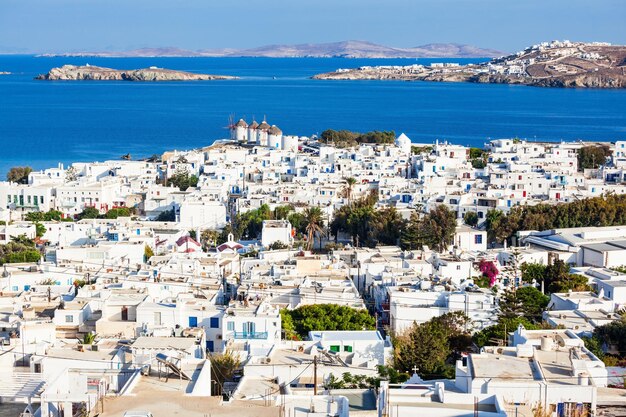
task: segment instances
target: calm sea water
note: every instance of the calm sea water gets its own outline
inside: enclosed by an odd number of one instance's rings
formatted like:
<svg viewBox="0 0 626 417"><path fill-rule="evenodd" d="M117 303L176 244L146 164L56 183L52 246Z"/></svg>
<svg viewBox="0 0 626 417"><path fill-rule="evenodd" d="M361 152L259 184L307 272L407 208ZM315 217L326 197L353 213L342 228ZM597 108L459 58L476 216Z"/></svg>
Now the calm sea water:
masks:
<svg viewBox="0 0 626 417"><path fill-rule="evenodd" d="M481 146L488 138L517 137L533 140L626 140L626 90L549 89L520 86L387 81L317 81L308 79L314 74L344 68L366 65L400 65L447 61L439 59L395 59L373 60L343 59L195 58L47 58L28 56L0 56L0 71L11 71L11 75L0 75L0 176L11 166L28 164L38 169L55 165L59 162L105 160L130 152L135 158L172 149L185 149L204 146L229 135L225 128L229 116L262 119L265 115L271 124L277 124L286 134L311 135L329 128L363 131L377 129L404 132L415 142L433 142L438 139L466 145ZM33 80L34 76L66 63L99 65L123 69L155 66L189 71L240 76L239 80L226 81L151 83L121 82L54 82ZM473 60L446 60L464 63Z"/></svg>

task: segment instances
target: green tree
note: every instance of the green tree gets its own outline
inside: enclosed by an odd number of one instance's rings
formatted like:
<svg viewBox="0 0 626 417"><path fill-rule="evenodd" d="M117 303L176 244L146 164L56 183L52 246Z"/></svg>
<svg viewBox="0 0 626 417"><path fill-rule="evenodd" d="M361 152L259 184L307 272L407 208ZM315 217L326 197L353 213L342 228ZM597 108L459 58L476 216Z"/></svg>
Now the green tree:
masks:
<svg viewBox="0 0 626 417"><path fill-rule="evenodd" d="M50 210L46 212L36 211L38 212L29 212L24 215L24 220L34 222L51 221L62 221L62 212L55 210Z"/></svg>
<svg viewBox="0 0 626 417"><path fill-rule="evenodd" d="M12 167L7 174L7 181L12 182L23 184L28 184L28 178L29 174L33 171L31 167L27 166L21 167Z"/></svg>
<svg viewBox="0 0 626 417"><path fill-rule="evenodd" d="M232 380L236 372L241 366L241 361L239 356L230 349L221 354L214 354L210 356L211 366L211 379L217 382L215 395L223 395L224 383Z"/></svg>
<svg viewBox="0 0 626 417"><path fill-rule="evenodd" d="M180 189L180 191L186 191L190 187L196 187L199 181L198 177L194 175L190 175L186 169L178 169L168 180L169 183Z"/></svg>
<svg viewBox="0 0 626 417"><path fill-rule="evenodd" d="M39 223L35 223L36 231L36 236L39 238L43 237L44 233L45 234L47 229L46 228L43 224Z"/></svg>
<svg viewBox="0 0 626 417"><path fill-rule="evenodd" d="M392 384L399 384L405 382L410 378L410 374L407 372L402 372L398 371L394 366L388 366L380 365L377 367L378 375L382 378L388 380Z"/></svg>
<svg viewBox="0 0 626 417"><path fill-rule="evenodd" d="M535 323L540 323L542 320L542 316L551 298L542 293L537 288L528 286L506 291L500 301L500 318L511 319L517 317L524 317Z"/></svg>
<svg viewBox="0 0 626 417"><path fill-rule="evenodd" d="M296 212L289 214L288 219L288 220L296 231L297 234L305 234L306 232L306 227L307 225L305 216L301 213Z"/></svg>
<svg viewBox="0 0 626 417"><path fill-rule="evenodd" d="M492 209L487 212L486 217L486 229L488 234L488 238L490 242L502 240L502 231L501 227L503 220L505 214L501 211L496 209Z"/></svg>
<svg viewBox="0 0 626 417"><path fill-rule="evenodd" d="M477 226L478 222L478 216L476 212L469 211L464 214L463 218L466 225L473 227Z"/></svg>
<svg viewBox="0 0 626 417"><path fill-rule="evenodd" d="M24 216L24 220L32 222L39 222L44 221L44 213L42 212L36 211L38 212L30 212L25 214Z"/></svg>
<svg viewBox="0 0 626 417"><path fill-rule="evenodd" d="M419 324L415 323L403 333L394 336L394 368L401 372L411 372L413 367L417 367L419 376L426 379L453 378L455 371L454 364L460 353L469 349L472 341L470 335L465 329L468 323L468 319L462 312L451 312L432 319L424 323Z"/></svg>
<svg viewBox="0 0 626 417"><path fill-rule="evenodd" d="M392 144L395 142L396 136L394 131L372 131L360 135L356 140L358 143L381 144Z"/></svg>
<svg viewBox="0 0 626 417"><path fill-rule="evenodd" d="M358 246L370 240L370 227L375 211L372 205L364 199L360 199L352 204L343 206L335 212L334 217L330 226L331 233L335 236L336 241L339 233L340 232L348 233L352 238L354 244Z"/></svg>
<svg viewBox="0 0 626 417"><path fill-rule="evenodd" d="M63 215L60 211L56 210L50 210L44 214L44 220L47 221L60 221L63 219Z"/></svg>
<svg viewBox="0 0 626 417"><path fill-rule="evenodd" d="M201 231L200 242L204 250L208 251L209 248L218 246L218 240L221 233L215 230L205 229Z"/></svg>
<svg viewBox="0 0 626 417"><path fill-rule="evenodd" d="M371 246L375 246L379 244L388 245L397 245L401 236L402 231L405 227L405 222L401 216L394 207L389 207L380 209L375 212L370 224L371 234Z"/></svg>
<svg viewBox="0 0 626 417"><path fill-rule="evenodd" d="M226 242L228 242L228 238L231 233L233 234L233 238L237 241L240 237L234 234L235 232L230 223L226 224L224 228L222 229L217 237L216 244L218 246Z"/></svg>
<svg viewBox="0 0 626 417"><path fill-rule="evenodd" d="M150 246L146 245L145 244L144 251L144 261L147 262L153 255L154 257L154 252Z"/></svg>
<svg viewBox="0 0 626 417"><path fill-rule="evenodd" d="M473 339L475 343L478 347L493 345L502 345L506 346L508 342L508 333L515 331L520 324L524 326L528 330L537 330L541 328L540 326L533 323L526 318L517 316L517 317L507 318L503 317L499 319L497 324L486 328L474 334Z"/></svg>
<svg viewBox="0 0 626 417"><path fill-rule="evenodd" d="M319 139L320 142L326 144L331 144L337 147L341 148L352 147L358 145L356 140L359 134L345 130L336 131L336 130L329 129L322 132Z"/></svg>
<svg viewBox="0 0 626 417"><path fill-rule="evenodd" d="M395 131L373 131L365 133L360 133L343 130L336 131L336 130L329 129L322 132L319 139L320 143L329 144L339 148L344 148L353 147L361 143L380 144L393 144L395 141Z"/></svg>
<svg viewBox="0 0 626 417"><path fill-rule="evenodd" d="M77 216L79 220L86 219L95 219L99 218L100 215L99 210L94 207L85 207Z"/></svg>
<svg viewBox="0 0 626 417"><path fill-rule="evenodd" d="M293 310L281 309L281 313L282 328L285 333L287 339L305 339L310 331L339 330L375 330L375 320L366 309L355 309L345 306L333 304L315 304L313 305L305 305Z"/></svg>
<svg viewBox="0 0 626 417"><path fill-rule="evenodd" d="M351 204L352 199L352 195L354 187L357 181L354 177L349 177L345 179L346 186L345 184L345 191L346 197L348 201L348 204Z"/></svg>
<svg viewBox="0 0 626 417"><path fill-rule="evenodd" d="M590 337L586 336L587 337L582 337L585 347L590 351L597 357L603 361L605 354L602 349L603 341L595 334Z"/></svg>
<svg viewBox="0 0 626 417"><path fill-rule="evenodd" d="M95 340L96 334L91 332L87 332L89 333L85 333L82 340L82 344L85 345L91 345L93 344Z"/></svg>
<svg viewBox="0 0 626 417"><path fill-rule="evenodd" d="M107 211L107 212L104 217L107 219L116 219L119 217L128 217L132 214L131 213L130 209L125 207L121 207L117 208L113 208Z"/></svg>
<svg viewBox="0 0 626 417"><path fill-rule="evenodd" d="M28 238L24 235L19 235L21 236L14 237L11 242L0 246L0 265L11 263L36 262L40 260L41 254L36 248L33 240Z"/></svg>
<svg viewBox="0 0 626 417"><path fill-rule="evenodd" d="M594 336L600 343L608 348L615 348L621 358L626 358L626 314L623 314L621 318L603 326L596 327L594 330Z"/></svg>
<svg viewBox="0 0 626 417"><path fill-rule="evenodd" d="M323 213L319 207L310 207L304 210L304 217L306 220L307 245L309 250L311 250L313 246L313 242L316 235L318 236L321 243L321 239L325 232L323 226Z"/></svg>
<svg viewBox="0 0 626 417"><path fill-rule="evenodd" d="M263 221L271 219L271 210L267 204L263 204L259 208L242 213L238 213L235 217L235 226L233 229L233 234L238 238L256 239L261 234Z"/></svg>
<svg viewBox="0 0 626 417"><path fill-rule="evenodd" d="M605 164L607 159L611 154L610 148L604 145L602 146L590 145L581 147L577 152L578 166L579 171L590 168L594 169L600 166Z"/></svg>
<svg viewBox="0 0 626 417"><path fill-rule="evenodd" d="M528 205L513 207L506 216L498 210L490 210L487 214L487 229L490 241L502 242L509 239L520 230L545 230L557 228L564 228L598 226L609 226L626 224L626 195L609 193L603 196L578 200L569 203Z"/></svg>
<svg viewBox="0 0 626 417"><path fill-rule="evenodd" d="M19 244L20 245L33 246L35 245L34 240L27 237L26 234L20 234L20 235L12 237L11 238L11 243Z"/></svg>
<svg viewBox="0 0 626 417"><path fill-rule="evenodd" d="M576 274L571 274L569 265L565 264L565 262L557 258L552 264L546 267L545 278L547 284L547 288L550 293L559 293L571 291L586 291L590 290L586 277Z"/></svg>
<svg viewBox="0 0 626 417"><path fill-rule="evenodd" d="M288 219L289 213L293 211L294 207L290 205L285 205L283 206L279 206L274 209L274 219L280 220L284 220Z"/></svg>
<svg viewBox="0 0 626 417"><path fill-rule="evenodd" d="M419 212L412 212L409 220L404 228L401 232L400 245L403 250L417 250L422 248L425 243L425 239L422 230L422 221Z"/></svg>
<svg viewBox="0 0 626 417"><path fill-rule="evenodd" d="M471 159L482 158L485 153L484 149L473 147L472 146L469 150L469 158Z"/></svg>
<svg viewBox="0 0 626 417"><path fill-rule="evenodd" d="M523 262L520 268L522 276L522 281L529 284L536 283L541 283L543 282L546 270L546 266L542 264L536 263L529 263Z"/></svg>
<svg viewBox="0 0 626 417"><path fill-rule="evenodd" d="M280 241L275 241L269 245L269 250L276 250L287 249L288 247L289 246Z"/></svg>
<svg viewBox="0 0 626 417"><path fill-rule="evenodd" d="M473 159L472 161L471 159L471 164L474 169L483 169L486 167L487 163L484 159Z"/></svg>
<svg viewBox="0 0 626 417"><path fill-rule="evenodd" d="M175 212L174 209L169 209L171 210L167 210L160 212L156 219L156 221L163 222L172 222L176 220Z"/></svg>
<svg viewBox="0 0 626 417"><path fill-rule="evenodd" d="M440 252L446 251L449 245L452 244L456 227L456 213L441 203L428 213L422 220L422 226L425 239L428 246Z"/></svg>
<svg viewBox="0 0 626 417"><path fill-rule="evenodd" d="M429 154L433 151L433 146L411 146L411 153L417 155L424 153Z"/></svg>

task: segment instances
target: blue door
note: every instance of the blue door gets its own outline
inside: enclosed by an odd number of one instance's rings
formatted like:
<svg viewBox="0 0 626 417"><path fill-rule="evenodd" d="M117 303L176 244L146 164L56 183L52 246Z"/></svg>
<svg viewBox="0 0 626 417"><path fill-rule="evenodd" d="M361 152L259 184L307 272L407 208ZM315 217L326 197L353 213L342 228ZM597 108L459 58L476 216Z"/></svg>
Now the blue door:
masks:
<svg viewBox="0 0 626 417"><path fill-rule="evenodd" d="M189 327L197 327L198 325L198 321L197 317L189 317Z"/></svg>
<svg viewBox="0 0 626 417"><path fill-rule="evenodd" d="M253 337L255 333L255 323L253 322L246 322L244 326L244 335L247 337Z"/></svg>
<svg viewBox="0 0 626 417"><path fill-rule="evenodd" d="M211 352L215 351L214 350L214 342L212 341L207 341L207 349Z"/></svg>

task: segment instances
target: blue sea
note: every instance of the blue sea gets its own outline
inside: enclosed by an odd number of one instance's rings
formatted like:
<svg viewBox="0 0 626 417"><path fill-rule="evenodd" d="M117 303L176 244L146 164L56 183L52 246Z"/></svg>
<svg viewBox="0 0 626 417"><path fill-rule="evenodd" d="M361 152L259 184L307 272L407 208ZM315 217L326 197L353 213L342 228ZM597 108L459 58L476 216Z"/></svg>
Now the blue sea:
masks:
<svg viewBox="0 0 626 417"><path fill-rule="evenodd" d="M308 78L317 73L366 65L404 65L437 62L476 62L480 60L405 59L223 58L79 58L20 56L0 56L0 71L11 71L11 75L0 75L0 177L13 165L29 165L39 170L63 162L116 159L127 152L138 158L169 150L201 147L228 136L227 126L229 117L262 120L265 116L269 123L278 125L286 134L312 135L329 128L360 131L387 130L406 133L414 142L433 142L438 139L465 145L481 146L490 138L517 137L532 140L593 140L612 141L626 139L626 90L552 89L522 86L389 81L317 81ZM37 81L32 78L56 66L86 63L121 69L143 68L153 66L196 72L240 76L239 80L164 83L69 81L65 82Z"/></svg>

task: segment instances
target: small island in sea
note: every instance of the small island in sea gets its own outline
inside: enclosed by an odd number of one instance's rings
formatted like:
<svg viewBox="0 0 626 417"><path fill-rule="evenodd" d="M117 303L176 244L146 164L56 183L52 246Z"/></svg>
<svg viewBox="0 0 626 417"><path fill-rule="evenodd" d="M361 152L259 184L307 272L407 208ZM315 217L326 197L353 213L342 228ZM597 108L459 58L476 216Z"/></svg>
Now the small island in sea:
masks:
<svg viewBox="0 0 626 417"><path fill-rule="evenodd" d="M236 79L237 77L218 75L202 74L152 67L143 69L125 70L120 70L96 66L86 65L82 66L68 65L51 69L47 74L40 74L34 79L45 80L84 80L113 81L186 81L219 80Z"/></svg>
<svg viewBox="0 0 626 417"><path fill-rule="evenodd" d="M626 88L626 46L616 46L606 43L588 43L564 41L553 41L531 46L518 53L493 59L483 63L463 65L452 63L434 63L428 66L418 64L406 66L365 66L353 69L339 69L333 72L314 75L312 79L331 80L386 80L464 82L508 84L520 84L533 86L554 87L621 88Z"/></svg>
<svg viewBox="0 0 626 417"><path fill-rule="evenodd" d="M0 71L0 75L10 75L11 73L7 71Z"/></svg>

